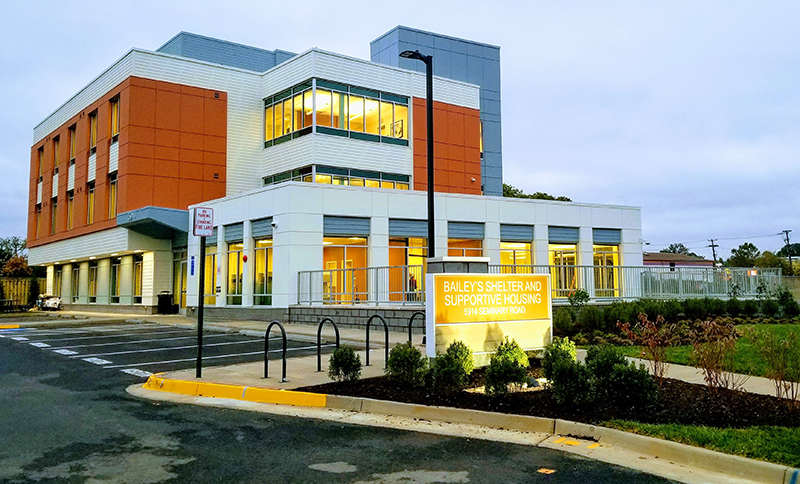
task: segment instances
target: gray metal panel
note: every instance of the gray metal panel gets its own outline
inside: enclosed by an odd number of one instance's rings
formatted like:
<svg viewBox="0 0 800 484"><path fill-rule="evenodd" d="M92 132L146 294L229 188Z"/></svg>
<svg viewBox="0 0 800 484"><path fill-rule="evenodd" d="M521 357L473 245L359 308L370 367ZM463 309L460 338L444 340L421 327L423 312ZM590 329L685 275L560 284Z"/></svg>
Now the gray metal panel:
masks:
<svg viewBox="0 0 800 484"><path fill-rule="evenodd" d="M273 236L272 217L252 221L252 226L251 230L253 238L270 238Z"/></svg>
<svg viewBox="0 0 800 484"><path fill-rule="evenodd" d="M621 242L621 229L615 229L593 228L593 243L598 244L615 245L619 245Z"/></svg>
<svg viewBox="0 0 800 484"><path fill-rule="evenodd" d="M370 218L331 216L324 216L323 225L323 231L325 236L369 236L370 232Z"/></svg>
<svg viewBox="0 0 800 484"><path fill-rule="evenodd" d="M259 72L263 72L297 54L280 50L272 51L218 39L185 32L180 32L156 51L164 53L197 59L208 62L230 66Z"/></svg>
<svg viewBox="0 0 800 484"><path fill-rule="evenodd" d="M428 234L427 220L395 219L389 219L389 235L393 237L416 237L427 238Z"/></svg>
<svg viewBox="0 0 800 484"><path fill-rule="evenodd" d="M117 226L126 228L153 238L168 239L172 238L175 232L186 234L189 228L189 214L187 210L172 209L160 207L149 206L127 212L121 213L117 215Z"/></svg>
<svg viewBox="0 0 800 484"><path fill-rule="evenodd" d="M533 226L529 225L522 225L500 224L500 235L501 241L516 242L531 242L533 239Z"/></svg>
<svg viewBox="0 0 800 484"><path fill-rule="evenodd" d="M218 227L214 227L212 232L212 236L209 238L214 240L214 244L216 244L216 242L218 235Z"/></svg>
<svg viewBox="0 0 800 484"><path fill-rule="evenodd" d="M477 239L481 240L484 239L484 223L468 222L448 222L448 238L459 239Z"/></svg>
<svg viewBox="0 0 800 484"><path fill-rule="evenodd" d="M172 238L172 249L174 250L179 249L183 249L188 247L188 233L175 231Z"/></svg>
<svg viewBox="0 0 800 484"><path fill-rule="evenodd" d="M579 243L579 229L576 227L561 227L549 226L548 229L550 243Z"/></svg>
<svg viewBox="0 0 800 484"><path fill-rule="evenodd" d="M243 223L236 223L238 224L225 225L225 241L230 243L231 242L238 242L243 240Z"/></svg>

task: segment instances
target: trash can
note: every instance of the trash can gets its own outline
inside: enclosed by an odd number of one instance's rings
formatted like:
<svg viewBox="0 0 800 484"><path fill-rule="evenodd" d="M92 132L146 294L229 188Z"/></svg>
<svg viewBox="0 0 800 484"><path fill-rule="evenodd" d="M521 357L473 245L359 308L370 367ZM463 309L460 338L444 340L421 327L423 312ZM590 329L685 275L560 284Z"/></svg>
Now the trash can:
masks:
<svg viewBox="0 0 800 484"><path fill-rule="evenodd" d="M158 301L157 308L158 314L172 314L172 310L173 302L172 293L168 291L163 291L157 295Z"/></svg>

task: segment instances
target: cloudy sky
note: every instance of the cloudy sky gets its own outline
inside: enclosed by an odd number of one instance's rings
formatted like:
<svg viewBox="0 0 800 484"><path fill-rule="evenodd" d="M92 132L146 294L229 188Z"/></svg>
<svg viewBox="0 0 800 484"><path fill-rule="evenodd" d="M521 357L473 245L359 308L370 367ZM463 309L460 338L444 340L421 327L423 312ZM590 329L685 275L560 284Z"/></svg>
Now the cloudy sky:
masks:
<svg viewBox="0 0 800 484"><path fill-rule="evenodd" d="M33 127L132 47L154 50L182 30L260 47L300 52L313 47L369 59L369 42L399 24L501 46L504 180L528 192L543 191L582 202L625 204L641 207L643 231L651 252L680 241L698 253L710 256L707 239L716 238L724 256L744 241L751 241L763 250L777 250L782 244L779 231L792 229L795 243L800 237L800 1L684 1L585 1L468 1L336 2L88 0L5 2L0 20L0 93L0 171L0 236L25 235L29 157Z"/></svg>

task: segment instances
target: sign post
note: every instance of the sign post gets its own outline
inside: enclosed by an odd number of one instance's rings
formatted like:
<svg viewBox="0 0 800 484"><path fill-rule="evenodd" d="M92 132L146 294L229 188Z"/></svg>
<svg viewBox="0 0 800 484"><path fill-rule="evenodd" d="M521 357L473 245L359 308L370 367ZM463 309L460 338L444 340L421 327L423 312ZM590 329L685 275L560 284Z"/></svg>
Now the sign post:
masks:
<svg viewBox="0 0 800 484"><path fill-rule="evenodd" d="M198 317L197 330L197 349L196 378L202 378L202 343L204 308L204 298L206 237L213 235L213 209L209 208L201 208L199 207L194 209L193 225L193 236L200 236L200 243L199 278L197 317Z"/></svg>

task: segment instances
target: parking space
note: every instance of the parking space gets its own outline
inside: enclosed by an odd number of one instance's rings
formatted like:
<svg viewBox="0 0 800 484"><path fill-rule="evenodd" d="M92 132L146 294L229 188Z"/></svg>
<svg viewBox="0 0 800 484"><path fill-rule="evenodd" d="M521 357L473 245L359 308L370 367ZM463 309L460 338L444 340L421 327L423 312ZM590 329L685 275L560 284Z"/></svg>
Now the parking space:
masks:
<svg viewBox="0 0 800 484"><path fill-rule="evenodd" d="M35 347L52 354L56 357L85 362L88 367L110 371L119 371L145 379L154 373L194 368L196 364L197 348L197 331L149 323L133 324L100 325L69 328L38 328L0 329L0 337L20 344ZM203 336L203 363L204 367L263 361L264 353L264 337L249 333L227 333L206 331ZM290 334L287 344L287 358L316 354L316 344L292 340ZM270 338L270 360L281 358L282 340L274 336ZM323 352L330 352L333 345L323 345Z"/></svg>

